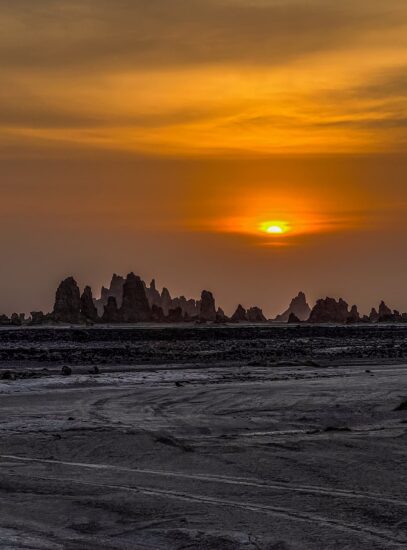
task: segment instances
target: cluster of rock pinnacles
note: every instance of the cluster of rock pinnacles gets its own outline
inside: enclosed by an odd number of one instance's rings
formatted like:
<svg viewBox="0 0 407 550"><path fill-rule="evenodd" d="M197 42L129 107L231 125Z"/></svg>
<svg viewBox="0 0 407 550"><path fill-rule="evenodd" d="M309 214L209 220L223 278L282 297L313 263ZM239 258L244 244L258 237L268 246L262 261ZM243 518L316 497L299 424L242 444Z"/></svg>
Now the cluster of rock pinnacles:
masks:
<svg viewBox="0 0 407 550"><path fill-rule="evenodd" d="M126 278L114 274L109 287L102 287L100 299L94 299L90 286L86 286L81 294L78 284L73 277L68 277L60 283L56 292L53 313L31 312L31 318L27 321L23 314L13 314L10 319L6 315L0 316L0 324L7 325L57 323L75 324L161 322L187 322L194 321L204 323L208 322L219 323L263 323L268 321L259 307L244 308L240 303L233 315L228 318L220 307L216 308L215 300L213 294L205 289L202 293L200 300L188 299L184 296L172 298L167 287L159 292L153 279L148 287L140 277L131 272ZM301 291L291 302L287 310L272 320L276 322L293 324L302 322L315 323L330 323L347 324L365 322L407 322L407 315L391 310L382 301L378 310L373 308L369 316L361 316L355 305L350 308L344 300L328 298L318 300L312 310L307 302L305 294Z"/></svg>

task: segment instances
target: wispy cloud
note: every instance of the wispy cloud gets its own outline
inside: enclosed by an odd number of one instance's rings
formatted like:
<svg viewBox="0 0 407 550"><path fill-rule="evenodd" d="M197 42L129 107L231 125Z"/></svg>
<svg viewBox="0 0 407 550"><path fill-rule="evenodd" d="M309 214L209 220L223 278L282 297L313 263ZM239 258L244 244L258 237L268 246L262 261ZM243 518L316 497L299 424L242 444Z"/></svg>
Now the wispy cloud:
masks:
<svg viewBox="0 0 407 550"><path fill-rule="evenodd" d="M3 0L0 5L0 141L3 155L25 153L28 149L47 151L52 156L56 150L106 150L159 155L258 155L296 153L327 153L399 151L405 147L407 39L407 6L404 0L368 0L335 2L330 0L120 0L113 2L106 0Z"/></svg>

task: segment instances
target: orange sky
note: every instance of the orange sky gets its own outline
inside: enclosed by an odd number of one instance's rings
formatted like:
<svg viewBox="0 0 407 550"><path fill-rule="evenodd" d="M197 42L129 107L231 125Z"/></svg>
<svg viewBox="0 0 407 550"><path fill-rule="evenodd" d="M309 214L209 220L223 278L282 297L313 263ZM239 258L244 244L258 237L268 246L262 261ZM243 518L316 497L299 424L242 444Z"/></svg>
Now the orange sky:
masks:
<svg viewBox="0 0 407 550"><path fill-rule="evenodd" d="M403 0L340 0L132 0L35 0L4 0L0 6L0 165L0 242L4 266L0 278L0 311L49 307L55 282L66 274L76 273L80 282L100 286L113 271L135 270L145 277L154 276L177 292L196 294L205 286L213 290L228 310L241 300L248 306L258 302L269 314L277 312L301 288L315 298L327 292L357 301L366 309L380 298L406 310L404 244L406 234L407 172L407 3ZM267 227L278 224L288 230L279 236L267 233Z"/></svg>

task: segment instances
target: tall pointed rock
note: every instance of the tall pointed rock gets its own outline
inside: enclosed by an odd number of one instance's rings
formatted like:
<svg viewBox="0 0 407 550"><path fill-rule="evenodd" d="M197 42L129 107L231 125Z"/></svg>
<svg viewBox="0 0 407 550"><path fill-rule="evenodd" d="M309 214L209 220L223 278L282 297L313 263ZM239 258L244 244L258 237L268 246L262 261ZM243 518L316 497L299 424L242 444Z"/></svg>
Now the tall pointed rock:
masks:
<svg viewBox="0 0 407 550"><path fill-rule="evenodd" d="M151 320L151 311L143 282L140 278L133 273L129 273L123 286L123 299L120 311L123 322L133 323L138 322L145 322Z"/></svg>
<svg viewBox="0 0 407 550"><path fill-rule="evenodd" d="M289 319L291 313L295 315L300 321L304 321L308 320L311 312L311 308L307 302L305 294L303 292L299 292L299 294L294 298L292 300L287 310L283 313L275 318L276 322L286 323Z"/></svg>
<svg viewBox="0 0 407 550"><path fill-rule="evenodd" d="M208 291L204 290L201 295L201 300L199 306L199 319L202 321L216 321L216 309L215 300L212 293Z"/></svg>
<svg viewBox="0 0 407 550"><path fill-rule="evenodd" d="M81 299L81 316L84 320L88 320L96 323L99 319L97 309L94 303L91 287L90 286L86 286L82 294Z"/></svg>
<svg viewBox="0 0 407 550"><path fill-rule="evenodd" d="M81 321L80 313L81 307L80 291L78 285L73 277L69 277L61 282L56 292L55 301L52 316L53 320L57 322L70 323L75 324Z"/></svg>

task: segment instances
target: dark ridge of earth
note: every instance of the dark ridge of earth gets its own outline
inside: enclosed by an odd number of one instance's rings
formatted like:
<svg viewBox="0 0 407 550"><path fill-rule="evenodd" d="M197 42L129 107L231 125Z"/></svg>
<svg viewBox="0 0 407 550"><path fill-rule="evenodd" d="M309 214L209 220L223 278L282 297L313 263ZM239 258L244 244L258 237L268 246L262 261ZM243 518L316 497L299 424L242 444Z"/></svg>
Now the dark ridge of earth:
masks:
<svg viewBox="0 0 407 550"><path fill-rule="evenodd" d="M318 361L322 364L335 361L384 359L390 361L402 361L407 355L407 326L288 326L271 327L242 325L223 327L210 326L204 327L172 326L166 327L130 326L123 328L100 327L84 328L25 328L0 330L0 370L4 364L9 368L17 365L46 366L54 364L85 365L89 364L116 365L164 364L170 362L198 362L204 359L206 364L217 362L247 362L252 365L261 364L272 364L283 361Z"/></svg>

